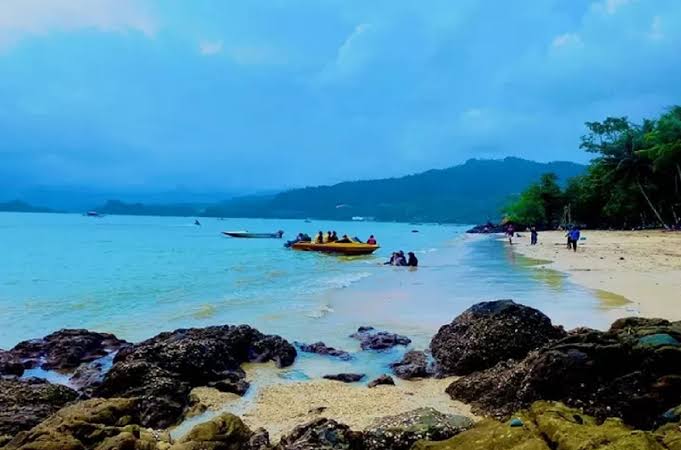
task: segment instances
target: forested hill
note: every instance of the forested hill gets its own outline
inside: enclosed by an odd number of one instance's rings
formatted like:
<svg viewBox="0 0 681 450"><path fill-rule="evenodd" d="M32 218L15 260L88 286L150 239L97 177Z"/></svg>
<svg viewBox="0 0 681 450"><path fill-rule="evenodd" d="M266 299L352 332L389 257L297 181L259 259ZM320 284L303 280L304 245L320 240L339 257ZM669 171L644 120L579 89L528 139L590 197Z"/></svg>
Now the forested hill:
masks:
<svg viewBox="0 0 681 450"><path fill-rule="evenodd" d="M270 196L258 197L241 197L207 208L202 215L224 217L304 218L347 220L355 216L369 217L383 221L445 222L456 223L478 223L488 219L498 220L503 207L511 196L518 194L529 184L537 180L543 173L554 172L563 184L570 178L583 173L585 166L569 162L541 163L511 157L501 160L470 160L461 165L441 170L434 170L398 178L348 182L333 185L295 189Z"/></svg>

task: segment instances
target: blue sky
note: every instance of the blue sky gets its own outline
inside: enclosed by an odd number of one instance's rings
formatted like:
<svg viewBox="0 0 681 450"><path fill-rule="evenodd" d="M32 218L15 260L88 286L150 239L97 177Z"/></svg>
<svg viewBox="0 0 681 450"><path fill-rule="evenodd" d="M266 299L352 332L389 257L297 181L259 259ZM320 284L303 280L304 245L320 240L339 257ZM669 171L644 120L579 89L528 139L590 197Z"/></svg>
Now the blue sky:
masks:
<svg viewBox="0 0 681 450"><path fill-rule="evenodd" d="M681 0L556 0L516 1L428 0L0 0L0 185L83 186L93 188L157 190L181 187L197 190L269 189L402 174L457 164L471 157L497 158L512 155L539 160L589 160L577 147L584 122L611 115L652 116L681 101Z"/></svg>

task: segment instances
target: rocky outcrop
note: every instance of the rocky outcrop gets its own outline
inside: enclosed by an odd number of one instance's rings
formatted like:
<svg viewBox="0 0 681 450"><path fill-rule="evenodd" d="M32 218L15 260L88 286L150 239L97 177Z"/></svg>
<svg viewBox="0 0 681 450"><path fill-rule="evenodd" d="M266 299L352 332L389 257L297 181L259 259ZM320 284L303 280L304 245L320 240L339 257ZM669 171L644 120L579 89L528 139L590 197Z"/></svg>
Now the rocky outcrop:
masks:
<svg viewBox="0 0 681 450"><path fill-rule="evenodd" d="M322 342L317 342L312 344L296 343L297 347L303 352L312 353L328 356L334 357L338 358L342 360L350 360L351 356L348 352L341 350L328 346Z"/></svg>
<svg viewBox="0 0 681 450"><path fill-rule="evenodd" d="M363 350L385 350L400 345L405 346L411 344L411 339L405 336L383 331L379 331L369 326L363 326L358 328L357 332L349 336L360 341L360 345Z"/></svg>
<svg viewBox="0 0 681 450"><path fill-rule="evenodd" d="M262 433L258 439L254 439L253 446L251 444L251 440L255 434L244 424L240 418L229 413L223 413L223 414L207 422L196 425L189 433L176 443L171 446L169 450L256 450L261 448L261 444L266 447L268 443L263 440Z"/></svg>
<svg viewBox="0 0 681 450"><path fill-rule="evenodd" d="M142 450L161 450L169 448L168 436L140 427L137 399L93 399L80 402L64 408L30 430L19 433L3 448L7 450L41 449L39 450L84 450L88 449L107 450L125 449Z"/></svg>
<svg viewBox="0 0 681 450"><path fill-rule="evenodd" d="M392 377L386 374L383 374L375 379L368 383L368 388L373 388L380 385L395 385L395 383Z"/></svg>
<svg viewBox="0 0 681 450"><path fill-rule="evenodd" d="M478 234L501 233L506 232L508 225L495 224L489 223L477 225L470 229L465 232L467 233ZM521 227L516 229L522 229Z"/></svg>
<svg viewBox="0 0 681 450"><path fill-rule="evenodd" d="M409 450L417 440L425 439L437 441L447 439L473 426L473 422L469 417L443 414L432 408L421 408L393 416L384 417L375 421L364 430L363 437L365 450Z"/></svg>
<svg viewBox="0 0 681 450"><path fill-rule="evenodd" d="M280 442L275 448L275 450L363 450L362 434L358 432L353 431L347 426L330 419L320 418L297 427L289 434L281 438Z"/></svg>
<svg viewBox="0 0 681 450"><path fill-rule="evenodd" d="M171 332L162 333L148 340L123 349L117 354L113 366L94 393L100 397L140 397L141 425L157 428L164 428L175 423L188 403L190 389L225 380L224 386L237 383L245 377L239 366L244 362L263 362L271 360L279 367L285 367L292 364L296 356L296 349L281 337L263 334L248 326L218 326L196 329L182 329ZM243 392L243 385L235 391Z"/></svg>
<svg viewBox="0 0 681 450"><path fill-rule="evenodd" d="M452 383L446 390L452 398L472 403L475 412L506 419L514 411L528 406L538 400L554 400L561 401L572 407L577 407L601 420L607 417L619 417L632 426L648 429L655 425L669 409L681 403L681 322L671 323L663 320L634 318L617 320L607 332L585 329L573 330L565 337L532 352L520 361L510 360L502 362L489 369L466 376Z"/></svg>
<svg viewBox="0 0 681 450"><path fill-rule="evenodd" d="M364 374L346 373L340 373L336 374L324 375L323 378L325 379L349 383L357 382L366 376Z"/></svg>
<svg viewBox="0 0 681 450"><path fill-rule="evenodd" d="M43 380L35 379L22 380L14 379L0 379L0 435L7 435L12 436L20 431L29 429L70 402L74 401L78 396L77 392L67 387L48 383Z"/></svg>
<svg viewBox="0 0 681 450"><path fill-rule="evenodd" d="M482 421L469 430L465 431L450 439L439 442L419 441L414 445L413 450L603 450L628 449L635 450L677 450L681 441L681 431L677 423L664 426L653 432L648 432L631 429L617 419L608 419L601 423L594 418L583 414L580 410L569 408L559 403L537 402L528 410L515 414L523 426L512 427L509 423L504 423L489 419Z"/></svg>
<svg viewBox="0 0 681 450"><path fill-rule="evenodd" d="M9 352L15 357L21 360L26 368L32 368L39 367L46 370L72 370L84 363L90 362L103 357L128 345L127 341L121 340L111 334L94 332L82 329L64 329L41 338L22 342L17 345Z"/></svg>
<svg viewBox="0 0 681 450"><path fill-rule="evenodd" d="M563 329L552 325L549 318L536 309L515 303L511 300L500 300L479 303L466 310L450 324L441 327L430 343L430 347L440 375L466 375L479 370L487 369L502 361L509 359L522 359L531 351L553 340L566 336Z"/></svg>
<svg viewBox="0 0 681 450"><path fill-rule="evenodd" d="M390 364L391 368L397 377L404 379L423 378L430 377L435 373L435 369L426 352L413 350L407 352L400 361Z"/></svg>
<svg viewBox="0 0 681 450"><path fill-rule="evenodd" d="M0 350L0 375L6 375L21 376L24 372L24 367L20 359L13 354L4 350Z"/></svg>

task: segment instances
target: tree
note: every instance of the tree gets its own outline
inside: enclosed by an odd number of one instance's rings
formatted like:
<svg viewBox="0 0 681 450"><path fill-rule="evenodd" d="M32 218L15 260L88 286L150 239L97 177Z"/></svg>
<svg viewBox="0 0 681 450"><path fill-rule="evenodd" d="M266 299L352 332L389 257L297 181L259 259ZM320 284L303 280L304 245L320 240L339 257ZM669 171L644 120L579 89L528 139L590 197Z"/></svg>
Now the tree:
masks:
<svg viewBox="0 0 681 450"><path fill-rule="evenodd" d="M587 122L586 126L591 132L582 137L581 148L600 155L596 162L609 169L606 176L614 187L624 187L632 183L636 186L661 225L668 228L658 209L654 205L648 192L652 169L652 161L644 150L648 148L645 136L653 130L654 122L646 120L642 126L633 125L626 117L614 118L609 117L604 122Z"/></svg>
<svg viewBox="0 0 681 450"><path fill-rule="evenodd" d="M539 181L530 185L519 197L517 200L509 204L506 208L506 212L510 221L526 225L534 225L544 228L554 228L560 219L560 215L563 207L563 196L560 188L557 182L557 176L553 173L548 173L542 175Z"/></svg>

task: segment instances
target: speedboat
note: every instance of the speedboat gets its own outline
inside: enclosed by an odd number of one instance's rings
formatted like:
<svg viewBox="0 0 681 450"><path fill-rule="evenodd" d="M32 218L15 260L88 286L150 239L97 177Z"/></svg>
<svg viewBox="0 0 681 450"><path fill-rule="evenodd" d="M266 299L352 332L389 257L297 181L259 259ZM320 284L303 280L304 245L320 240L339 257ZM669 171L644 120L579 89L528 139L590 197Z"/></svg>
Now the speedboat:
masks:
<svg viewBox="0 0 681 450"><path fill-rule="evenodd" d="M221 234L228 236L236 238L275 238L279 239L283 237L284 232L281 230L275 233L254 233L246 231L225 231Z"/></svg>
<svg viewBox="0 0 681 450"><path fill-rule="evenodd" d="M335 242L318 244L313 242L307 242L300 241L291 244L290 248L302 251L314 251L326 253L346 255L366 255L371 254L381 247L377 245L367 244L366 243L354 242L347 243Z"/></svg>

